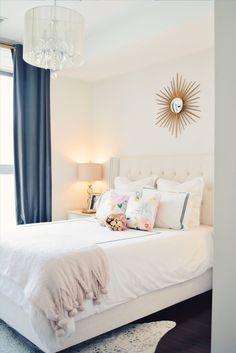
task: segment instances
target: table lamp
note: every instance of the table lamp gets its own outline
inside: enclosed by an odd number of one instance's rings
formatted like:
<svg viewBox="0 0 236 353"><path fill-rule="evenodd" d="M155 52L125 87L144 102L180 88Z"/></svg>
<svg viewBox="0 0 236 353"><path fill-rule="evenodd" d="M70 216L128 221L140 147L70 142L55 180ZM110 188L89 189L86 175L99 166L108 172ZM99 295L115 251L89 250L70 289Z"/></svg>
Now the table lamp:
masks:
<svg viewBox="0 0 236 353"><path fill-rule="evenodd" d="M84 181L88 183L88 187L87 191L88 195L88 201L89 203L90 195L93 193L92 182L102 180L102 164L94 163L88 162L90 163L79 163L78 166L78 177L79 181Z"/></svg>

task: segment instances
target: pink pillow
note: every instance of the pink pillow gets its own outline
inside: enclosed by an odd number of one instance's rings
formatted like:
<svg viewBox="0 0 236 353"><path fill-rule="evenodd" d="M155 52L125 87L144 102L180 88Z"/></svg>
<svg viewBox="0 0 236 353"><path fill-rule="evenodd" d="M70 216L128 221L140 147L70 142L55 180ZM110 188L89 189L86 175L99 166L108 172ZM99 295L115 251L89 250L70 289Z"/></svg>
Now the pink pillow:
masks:
<svg viewBox="0 0 236 353"><path fill-rule="evenodd" d="M128 227L131 228L150 231L152 230L154 225L159 205L159 198L157 194L148 198L140 197L132 195L129 199L126 211L126 217L128 221Z"/></svg>
<svg viewBox="0 0 236 353"><path fill-rule="evenodd" d="M108 190L102 195L97 207L96 213L96 217L101 220L105 220L106 217L111 214L116 214L125 213L128 201L128 200L130 196L125 194L119 194L117 193L113 190Z"/></svg>

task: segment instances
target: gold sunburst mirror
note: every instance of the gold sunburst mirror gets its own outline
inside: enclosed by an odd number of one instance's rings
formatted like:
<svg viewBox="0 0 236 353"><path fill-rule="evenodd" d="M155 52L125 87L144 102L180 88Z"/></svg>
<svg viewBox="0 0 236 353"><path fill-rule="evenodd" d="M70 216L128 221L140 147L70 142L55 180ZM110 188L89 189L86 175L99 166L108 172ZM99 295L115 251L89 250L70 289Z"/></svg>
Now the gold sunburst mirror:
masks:
<svg viewBox="0 0 236 353"><path fill-rule="evenodd" d="M158 105L161 105L157 115L156 125L168 128L171 133L177 137L188 125L200 118L197 112L201 111L200 110L198 104L199 95L200 90L199 89L200 85L195 82L188 81L177 74L176 77L177 78L173 77L169 86L163 88L160 93L156 93Z"/></svg>

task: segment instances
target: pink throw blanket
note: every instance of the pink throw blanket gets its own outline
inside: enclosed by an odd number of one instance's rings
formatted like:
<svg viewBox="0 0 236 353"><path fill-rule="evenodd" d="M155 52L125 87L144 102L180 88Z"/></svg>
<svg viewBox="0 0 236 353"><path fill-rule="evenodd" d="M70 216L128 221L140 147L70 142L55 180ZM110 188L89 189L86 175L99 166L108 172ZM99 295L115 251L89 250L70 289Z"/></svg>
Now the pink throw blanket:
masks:
<svg viewBox="0 0 236 353"><path fill-rule="evenodd" d="M100 302L101 294L106 293L106 289L109 279L108 272L108 264L106 256L102 249L96 245L87 244L78 240L74 237L57 237L54 234L45 236L20 236L9 241L0 244L0 275L7 278L16 283L24 290L25 295L28 300L45 314L57 336L64 336L67 332L68 318L76 315L79 311L83 310L83 303L85 299L91 299L96 304Z"/></svg>

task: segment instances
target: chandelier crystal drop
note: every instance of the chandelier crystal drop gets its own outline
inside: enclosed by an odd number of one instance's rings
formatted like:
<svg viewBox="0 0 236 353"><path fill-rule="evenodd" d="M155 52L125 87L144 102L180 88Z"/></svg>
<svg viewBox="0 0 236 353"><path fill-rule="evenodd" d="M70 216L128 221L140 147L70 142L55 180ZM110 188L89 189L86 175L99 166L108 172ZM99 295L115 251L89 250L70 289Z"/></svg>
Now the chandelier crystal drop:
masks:
<svg viewBox="0 0 236 353"><path fill-rule="evenodd" d="M55 72L67 68L74 66L79 66L83 63L84 35L84 21L83 16L76 11L63 7L55 5L53 6L42 6L33 8L27 11L25 15L23 53L23 59L28 63L39 68L50 69Z"/></svg>

